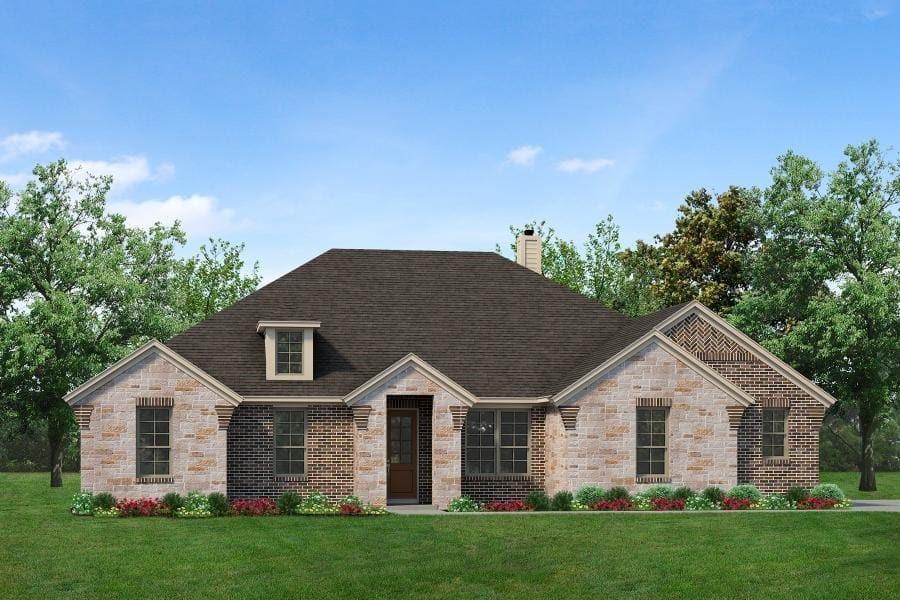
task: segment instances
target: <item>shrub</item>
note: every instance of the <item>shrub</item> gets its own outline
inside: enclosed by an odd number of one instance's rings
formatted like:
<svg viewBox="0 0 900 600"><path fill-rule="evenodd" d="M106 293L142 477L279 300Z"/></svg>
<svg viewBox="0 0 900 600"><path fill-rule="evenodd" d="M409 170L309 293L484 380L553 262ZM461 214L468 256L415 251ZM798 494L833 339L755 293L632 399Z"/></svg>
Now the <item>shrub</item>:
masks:
<svg viewBox="0 0 900 600"><path fill-rule="evenodd" d="M215 492L208 495L209 508L212 515L218 517L228 516L232 510L227 497L223 494L219 492Z"/></svg>
<svg viewBox="0 0 900 600"><path fill-rule="evenodd" d="M551 509L555 511L572 511L573 495L571 492L564 490L555 493L551 502Z"/></svg>
<svg viewBox="0 0 900 600"><path fill-rule="evenodd" d="M833 498L824 498L813 496L811 496L797 503L797 508L801 510L820 510L831 509L838 505L840 501Z"/></svg>
<svg viewBox="0 0 900 600"><path fill-rule="evenodd" d="M117 518L120 516L119 509L114 506L108 509L100 508L94 508L94 516L102 518Z"/></svg>
<svg viewBox="0 0 900 600"><path fill-rule="evenodd" d="M352 495L348 495L339 502L339 504L347 504L362 507L363 503L358 496Z"/></svg>
<svg viewBox="0 0 900 600"><path fill-rule="evenodd" d="M620 497L609 500L601 500L593 505L594 510L603 511L627 511L633 509L634 505L631 499L627 497L624 498Z"/></svg>
<svg viewBox="0 0 900 600"><path fill-rule="evenodd" d="M263 498L261 499L239 500L235 500L231 502L231 512L236 515L243 516L262 516L275 514L276 510L276 506L275 502L269 499Z"/></svg>
<svg viewBox="0 0 900 600"><path fill-rule="evenodd" d="M536 511L546 511L550 509L551 502L547 494L542 490L532 490L527 496L525 502L529 509Z"/></svg>
<svg viewBox="0 0 900 600"><path fill-rule="evenodd" d="M604 499L604 491L599 485L585 485L580 488L575 495L575 500L582 505L592 506L597 502Z"/></svg>
<svg viewBox="0 0 900 600"><path fill-rule="evenodd" d="M472 499L466 496L461 496L450 501L448 508L448 512L477 512L481 510L480 505Z"/></svg>
<svg viewBox="0 0 900 600"><path fill-rule="evenodd" d="M751 502L756 502L762 499L762 495L756 487L750 484L741 484L733 487L728 493L728 498L747 500Z"/></svg>
<svg viewBox="0 0 900 600"><path fill-rule="evenodd" d="M169 492L164 495L162 499L162 503L168 508L170 512L174 513L177 509L183 506L184 501L181 495L175 492Z"/></svg>
<svg viewBox="0 0 900 600"><path fill-rule="evenodd" d="M319 492L313 492L303 499L296 511L297 514L313 515L333 515L339 513L339 508L335 505L331 503L327 496Z"/></svg>
<svg viewBox="0 0 900 600"><path fill-rule="evenodd" d="M842 490L838 485L829 483L824 483L814 486L808 495L812 498L829 499L839 502L844 500L846 496Z"/></svg>
<svg viewBox="0 0 900 600"><path fill-rule="evenodd" d="M722 502L721 506L722 510L745 510L751 508L751 501L750 499L727 496Z"/></svg>
<svg viewBox="0 0 900 600"><path fill-rule="evenodd" d="M679 499L685 501L691 498L695 495L693 491L688 487L686 486L682 486L675 489L673 495L673 499Z"/></svg>
<svg viewBox="0 0 900 600"><path fill-rule="evenodd" d="M673 499L675 490L672 485L664 484L660 484L658 485L653 485L646 489L643 493L647 498L652 499L660 498Z"/></svg>
<svg viewBox="0 0 900 600"><path fill-rule="evenodd" d="M609 489L604 495L604 499L608 501L624 499L630 499L630 495L627 489L621 486L617 486Z"/></svg>
<svg viewBox="0 0 900 600"><path fill-rule="evenodd" d="M295 514L301 503L301 497L297 492L291 491L285 491L279 498L277 502L278 510L281 514L286 515Z"/></svg>
<svg viewBox="0 0 900 600"><path fill-rule="evenodd" d="M653 510L662 511L684 510L685 506L685 500L678 498L672 499L661 497L650 499L653 506Z"/></svg>
<svg viewBox="0 0 900 600"><path fill-rule="evenodd" d="M796 504L801 501L806 499L809 495L808 489L799 486L795 486L790 488L785 495L786 499L791 502Z"/></svg>
<svg viewBox="0 0 900 600"><path fill-rule="evenodd" d="M496 501L486 503L483 507L485 511L492 512L509 512L522 511L526 509L524 502L520 501L510 501L506 502Z"/></svg>
<svg viewBox="0 0 900 600"><path fill-rule="evenodd" d="M189 518L203 518L212 516L208 497L204 494L198 491L194 491L189 493L184 499L181 507L175 510L176 517Z"/></svg>
<svg viewBox="0 0 900 600"><path fill-rule="evenodd" d="M111 493L105 492L101 492L93 496L94 506L95 509L108 510L115 507L117 499Z"/></svg>
<svg viewBox="0 0 900 600"><path fill-rule="evenodd" d="M695 495L685 501L685 509L690 511L711 510L717 510L720 506L702 495Z"/></svg>
<svg viewBox="0 0 900 600"><path fill-rule="evenodd" d="M633 504L633 510L642 511L647 511L654 510L654 506L651 501L651 498L644 492L642 493L638 493L632 496L631 500Z"/></svg>
<svg viewBox="0 0 900 600"><path fill-rule="evenodd" d="M157 516L163 508L163 504L160 500L153 498L142 498L138 499L120 499L115 503L121 517Z"/></svg>
<svg viewBox="0 0 900 600"><path fill-rule="evenodd" d="M73 497L72 506L70 511L73 515L86 516L92 515L94 511L94 500L92 492L84 492L75 493Z"/></svg>
<svg viewBox="0 0 900 600"><path fill-rule="evenodd" d="M752 506L753 508L765 510L790 510L794 508L794 505L784 496L775 494L764 498Z"/></svg>
<svg viewBox="0 0 900 600"><path fill-rule="evenodd" d="M721 505L727 494L720 487L711 486L704 489L701 493L702 497L709 502L717 506Z"/></svg>
<svg viewBox="0 0 900 600"><path fill-rule="evenodd" d="M361 506L359 504L345 503L339 503L339 508L340 514L344 516L348 516L361 515L363 511Z"/></svg>

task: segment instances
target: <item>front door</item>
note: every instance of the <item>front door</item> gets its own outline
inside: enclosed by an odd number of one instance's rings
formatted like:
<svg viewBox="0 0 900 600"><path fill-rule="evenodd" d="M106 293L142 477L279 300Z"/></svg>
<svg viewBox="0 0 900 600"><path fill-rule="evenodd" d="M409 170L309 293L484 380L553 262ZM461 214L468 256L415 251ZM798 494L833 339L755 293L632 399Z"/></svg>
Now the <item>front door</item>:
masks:
<svg viewBox="0 0 900 600"><path fill-rule="evenodd" d="M417 421L417 411L406 409L389 409L388 416L388 498L392 500L415 500L417 496L417 450L416 443Z"/></svg>

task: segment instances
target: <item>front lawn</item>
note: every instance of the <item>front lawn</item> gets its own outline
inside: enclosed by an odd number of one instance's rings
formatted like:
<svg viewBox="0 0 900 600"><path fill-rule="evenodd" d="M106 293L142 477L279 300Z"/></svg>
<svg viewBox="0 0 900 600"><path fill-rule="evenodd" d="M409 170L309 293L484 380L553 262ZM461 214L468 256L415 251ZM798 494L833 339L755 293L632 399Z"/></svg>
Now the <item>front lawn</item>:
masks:
<svg viewBox="0 0 900 600"><path fill-rule="evenodd" d="M900 499L900 472L890 472L876 473L876 482L877 492L862 492L858 490L859 484L859 472L821 472L820 477L821 483L834 483L840 486L849 498L862 500L869 499Z"/></svg>
<svg viewBox="0 0 900 600"><path fill-rule="evenodd" d="M155 518L107 519L74 517L65 512L78 485L78 477L68 474L64 489L49 489L47 474L0 474L0 597L261 597L607 597L896 597L900 592L900 513L797 512L768 514L752 511L712 514L609 514L509 516L442 516L351 518L327 517L235 517L201 520Z"/></svg>

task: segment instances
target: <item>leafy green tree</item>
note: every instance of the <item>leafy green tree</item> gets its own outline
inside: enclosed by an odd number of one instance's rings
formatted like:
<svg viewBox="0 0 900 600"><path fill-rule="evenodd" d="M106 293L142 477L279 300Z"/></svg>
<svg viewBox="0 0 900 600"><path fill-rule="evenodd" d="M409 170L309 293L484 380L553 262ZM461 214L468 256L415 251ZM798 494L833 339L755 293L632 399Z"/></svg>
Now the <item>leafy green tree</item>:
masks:
<svg viewBox="0 0 900 600"><path fill-rule="evenodd" d="M176 262L172 246L185 240L179 226L169 228L157 225L146 230L128 228L122 215L105 215L105 200L112 178L86 176L70 171L64 160L34 168L34 179L16 196L0 182L0 386L0 401L22 421L46 423L50 450L51 486L62 485L62 456L72 426L72 412L61 398L77 383L85 380L149 337L166 338L173 330L169 306L172 276Z"/></svg>
<svg viewBox="0 0 900 600"><path fill-rule="evenodd" d="M827 177L812 160L790 152L780 157L755 218L761 230L761 246L750 264L750 289L734 307L732 321L786 361L810 375L840 400L836 411L854 411L861 443L860 490L876 490L873 434L896 406L900 376L900 218L896 212L900 198L900 160L888 160L875 140L845 148L846 159Z"/></svg>
<svg viewBox="0 0 900 600"><path fill-rule="evenodd" d="M233 244L224 240L209 239L208 244L201 245L197 255L177 263L174 282L175 308L180 330L185 329L231 305L256 289L260 281L258 262L254 262L250 273L245 275L245 262L242 255L244 248L244 244Z"/></svg>
<svg viewBox="0 0 900 600"><path fill-rule="evenodd" d="M640 287L645 280L640 277L633 277L626 267L624 254L619 241L619 228L611 215L598 223L581 248L576 243L559 238L554 230L543 221L526 224L523 228L509 227L513 240L509 247L514 255L517 237L526 229L533 229L542 241L542 271L546 277L607 306L633 315L647 312L656 306L650 300L649 290ZM502 253L501 246L497 245L497 252Z"/></svg>

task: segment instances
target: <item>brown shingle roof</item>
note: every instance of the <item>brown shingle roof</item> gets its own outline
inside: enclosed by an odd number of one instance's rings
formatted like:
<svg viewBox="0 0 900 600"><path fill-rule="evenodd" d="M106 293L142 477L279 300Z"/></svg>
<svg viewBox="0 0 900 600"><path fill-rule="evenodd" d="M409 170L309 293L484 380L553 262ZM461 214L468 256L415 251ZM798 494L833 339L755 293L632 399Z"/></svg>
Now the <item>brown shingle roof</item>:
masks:
<svg viewBox="0 0 900 600"><path fill-rule="evenodd" d="M549 395L563 388L651 328L666 315L630 319L491 252L330 250L167 342L168 346L243 396L343 396L407 354L412 352L479 397L524 397ZM263 338L255 330L259 320L316 320L322 322L314 337L314 381L266 381Z"/></svg>

